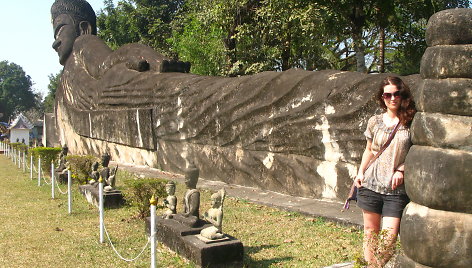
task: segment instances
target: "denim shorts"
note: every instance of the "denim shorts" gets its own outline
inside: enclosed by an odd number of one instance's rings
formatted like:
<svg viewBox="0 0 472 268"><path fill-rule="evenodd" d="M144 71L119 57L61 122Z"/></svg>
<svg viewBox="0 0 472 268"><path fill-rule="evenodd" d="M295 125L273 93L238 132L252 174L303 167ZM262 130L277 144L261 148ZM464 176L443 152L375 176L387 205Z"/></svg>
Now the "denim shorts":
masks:
<svg viewBox="0 0 472 268"><path fill-rule="evenodd" d="M404 209L410 200L406 194L398 195L389 195L381 194L361 186L358 190L357 201L358 206L362 209L379 214L383 216L390 217L401 218Z"/></svg>

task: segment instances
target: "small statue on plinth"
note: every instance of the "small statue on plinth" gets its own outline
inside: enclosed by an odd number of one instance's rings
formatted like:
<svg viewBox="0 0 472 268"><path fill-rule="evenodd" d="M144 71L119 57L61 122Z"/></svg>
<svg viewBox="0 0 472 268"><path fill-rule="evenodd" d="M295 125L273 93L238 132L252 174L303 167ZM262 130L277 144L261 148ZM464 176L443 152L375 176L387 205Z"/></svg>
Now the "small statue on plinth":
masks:
<svg viewBox="0 0 472 268"><path fill-rule="evenodd" d="M166 184L165 188L168 195L164 200L164 204L167 208L167 209L164 213L163 218L166 219L171 219L176 213L177 202L177 198L175 195L176 186L174 182L170 181Z"/></svg>
<svg viewBox="0 0 472 268"><path fill-rule="evenodd" d="M104 189L106 191L111 191L115 189L116 175L116 171L117 173L118 166L114 167L116 168L112 168L109 174L109 176L105 181L105 185L106 185Z"/></svg>
<svg viewBox="0 0 472 268"><path fill-rule="evenodd" d="M68 178L68 173L67 175L68 168L68 164L66 158L66 157L68 154L68 149L67 144L64 144L62 147L61 152L59 156L59 163L57 168L55 169L56 175L59 179L60 182L67 182Z"/></svg>
<svg viewBox="0 0 472 268"><path fill-rule="evenodd" d="M68 153L68 148L66 144L64 144L61 150L61 152L59 156L59 162L58 166L55 171L59 173L66 169L66 159L65 159Z"/></svg>
<svg viewBox="0 0 472 268"><path fill-rule="evenodd" d="M201 230L200 234L201 236L207 239L212 240L222 239L225 236L222 231L223 211L223 205L226 193L224 188L219 191L211 196L212 207L208 211L204 213L203 218L207 221L214 225Z"/></svg>
<svg viewBox="0 0 472 268"><path fill-rule="evenodd" d="M108 179L110 175L110 169L108 166L111 158L109 154L107 152L101 156L101 164L102 168L99 172L99 174L103 179L105 183Z"/></svg>
<svg viewBox="0 0 472 268"><path fill-rule="evenodd" d="M195 167L194 163L190 163L188 168L185 171L185 183L187 190L184 196L183 205L185 211L181 214L177 214L173 216L173 220L175 220L187 226L192 228L196 228L200 227L205 223L199 217L200 195L199 191L196 187L198 181L199 175L199 169Z"/></svg>
<svg viewBox="0 0 472 268"><path fill-rule="evenodd" d="M89 182L92 185L97 183L99 179L100 175L100 173L98 171L99 164L97 161L93 163L91 167L92 167L92 171L90 175L91 179Z"/></svg>
<svg viewBox="0 0 472 268"><path fill-rule="evenodd" d="M199 175L199 169L195 167L194 163L191 163L185 173L185 184L187 188L184 199L184 217L195 217L197 221L199 218L200 194L199 190L196 187L198 181Z"/></svg>

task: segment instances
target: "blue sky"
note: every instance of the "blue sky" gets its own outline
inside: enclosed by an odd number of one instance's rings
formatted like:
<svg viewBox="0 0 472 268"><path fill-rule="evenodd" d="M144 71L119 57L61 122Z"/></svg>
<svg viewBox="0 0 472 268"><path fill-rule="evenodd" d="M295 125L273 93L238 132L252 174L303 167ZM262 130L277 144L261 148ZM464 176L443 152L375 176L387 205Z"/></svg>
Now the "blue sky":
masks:
<svg viewBox="0 0 472 268"><path fill-rule="evenodd" d="M50 12L50 8L54 0L0 0L0 34L1 38L0 43L0 61L6 60L17 64L21 66L26 74L30 76L34 84L32 89L36 92L41 92L44 97L47 93L47 86L49 83L49 74L57 74L62 68L58 61L57 53L52 49L53 36ZM103 0L88 0L96 13L103 8Z"/></svg>

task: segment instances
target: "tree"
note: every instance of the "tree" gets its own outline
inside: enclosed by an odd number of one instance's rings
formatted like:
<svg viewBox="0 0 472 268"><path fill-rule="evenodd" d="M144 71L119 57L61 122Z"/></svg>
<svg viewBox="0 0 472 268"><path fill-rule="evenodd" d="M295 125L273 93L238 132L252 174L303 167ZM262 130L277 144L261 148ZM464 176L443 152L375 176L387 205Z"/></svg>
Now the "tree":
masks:
<svg viewBox="0 0 472 268"><path fill-rule="evenodd" d="M105 8L98 13L97 19L98 34L113 50L127 43L137 42L145 44L168 56L173 56L171 46L167 40L171 37L172 29L172 23L178 11L185 1L181 0L120 0L115 8L112 0L105 0Z"/></svg>
<svg viewBox="0 0 472 268"><path fill-rule="evenodd" d="M21 66L14 63L10 63L7 61L0 61L0 113L4 115L0 119L0 120L5 121L9 120L14 115L20 112L22 112L38 106L39 95L32 92L32 82L30 76L26 75Z"/></svg>
<svg viewBox="0 0 472 268"><path fill-rule="evenodd" d="M191 72L208 75L220 75L231 76L255 73L270 70L285 70L289 68L302 68L308 70L336 69L346 71L375 72L395 72L401 74L418 73L421 56L426 48L425 35L426 22L433 13L448 8L471 6L469 0L422 0L418 1L400 0L311 0L182 0L176 1L124 0L119 2L117 8L106 11L103 16L109 16L110 22L100 28L105 40L122 40L113 42L119 45L129 42L141 42L152 46L160 52L192 63Z"/></svg>
<svg viewBox="0 0 472 268"><path fill-rule="evenodd" d="M44 99L42 106L45 113L50 113L54 112L55 102L55 96L57 88L60 82L60 78L62 74L62 69L61 71L56 74L57 75L51 74L48 76L50 81L48 85L48 93Z"/></svg>

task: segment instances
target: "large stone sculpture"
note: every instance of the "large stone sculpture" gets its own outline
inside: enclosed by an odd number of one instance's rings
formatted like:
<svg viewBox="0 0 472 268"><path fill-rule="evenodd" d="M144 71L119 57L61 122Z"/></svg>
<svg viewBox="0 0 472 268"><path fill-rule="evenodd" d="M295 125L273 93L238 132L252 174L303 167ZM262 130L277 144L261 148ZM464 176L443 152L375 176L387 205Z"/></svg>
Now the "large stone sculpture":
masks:
<svg viewBox="0 0 472 268"><path fill-rule="evenodd" d="M426 39L428 46L421 63L421 74L423 79L420 84L417 98L419 111L416 115L412 124L412 138L414 146L410 150L405 163L405 187L412 202L406 207L401 224L401 242L405 255L400 257L397 267L472 267L472 133L472 9L453 9L439 12L432 16L427 24Z"/></svg>
<svg viewBox="0 0 472 268"><path fill-rule="evenodd" d="M74 152L80 154L92 154L97 147L110 152L115 161L157 167L167 171L182 173L186 155L193 155L200 163L200 175L207 179L266 189L301 196L342 200L348 192L351 178L355 173L365 142L363 133L367 118L377 108L371 98L378 84L387 74L371 75L330 70L314 72L293 69L283 72L266 72L250 76L230 78L203 76L165 71L180 69L165 67L168 59L141 44L129 44L113 51L95 35L95 16L91 8L84 0L64 1L57 0L51 9L56 39L53 44L65 69L56 95L56 117L61 141L66 141ZM402 77L414 91L419 76Z"/></svg>

